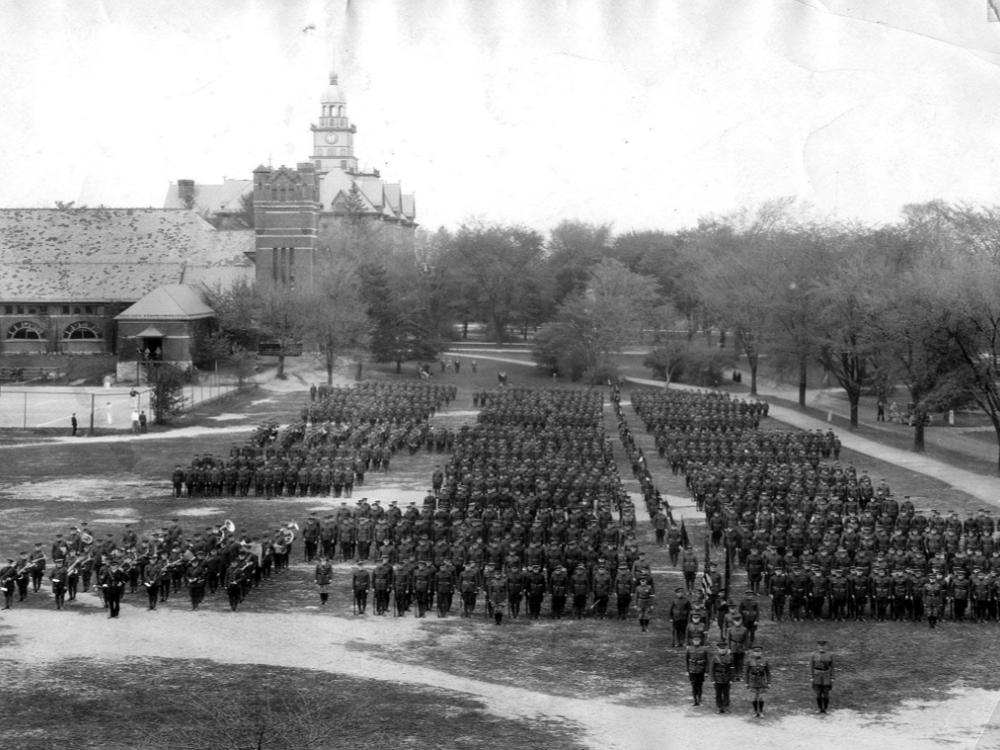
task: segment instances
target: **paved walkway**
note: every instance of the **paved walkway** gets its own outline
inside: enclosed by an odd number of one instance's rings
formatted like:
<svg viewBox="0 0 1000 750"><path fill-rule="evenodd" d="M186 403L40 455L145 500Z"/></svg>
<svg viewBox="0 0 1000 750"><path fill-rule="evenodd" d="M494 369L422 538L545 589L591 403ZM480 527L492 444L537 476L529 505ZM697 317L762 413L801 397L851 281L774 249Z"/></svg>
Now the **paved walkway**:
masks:
<svg viewBox="0 0 1000 750"><path fill-rule="evenodd" d="M982 461L992 466L997 464L998 449L993 428L988 423L970 427L952 426L935 422L925 430L925 443L930 447L954 451ZM825 388L807 389L806 402L809 407L831 413L849 421L850 407L842 387ZM877 430L890 435L903 436L912 441L913 428L905 425L874 421L875 407L873 398L862 399L859 418L866 428ZM798 388L758 378L758 395L764 399L777 398L792 403L798 403ZM749 373L743 371L743 383L749 383ZM988 441L975 436L976 433L989 436ZM981 414L977 412L977 423L981 418Z"/></svg>

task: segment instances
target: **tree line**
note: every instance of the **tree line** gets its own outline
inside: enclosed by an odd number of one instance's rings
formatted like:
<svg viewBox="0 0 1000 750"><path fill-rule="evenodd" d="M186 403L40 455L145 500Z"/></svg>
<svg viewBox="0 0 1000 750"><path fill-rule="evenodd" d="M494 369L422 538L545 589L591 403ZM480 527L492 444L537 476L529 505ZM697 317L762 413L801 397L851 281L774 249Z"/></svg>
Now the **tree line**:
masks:
<svg viewBox="0 0 1000 750"><path fill-rule="evenodd" d="M810 372L818 366L845 391L854 427L863 392L887 398L893 388L903 388L911 405L915 450L923 450L923 430L928 414L973 403L987 415L1000 438L1000 209L936 201L904 207L896 223L873 226L820 218L789 198L728 214L704 217L695 226L673 231L650 230L615 233L610 225L566 220L544 234L524 226L470 221L453 231L401 233L356 215L322 228L320 241L326 266L311 294L260 293L250 285L220 292L214 301L221 322L220 348L249 347L254 337L303 344L324 354L330 376L336 353L361 347L379 362L429 361L479 323L496 343L528 342L539 365L571 380L602 381L615 373L616 360L624 350L649 351L647 362L668 379L713 355L702 341L706 330L744 361L755 394L760 361L797 382L799 403L804 407Z"/></svg>

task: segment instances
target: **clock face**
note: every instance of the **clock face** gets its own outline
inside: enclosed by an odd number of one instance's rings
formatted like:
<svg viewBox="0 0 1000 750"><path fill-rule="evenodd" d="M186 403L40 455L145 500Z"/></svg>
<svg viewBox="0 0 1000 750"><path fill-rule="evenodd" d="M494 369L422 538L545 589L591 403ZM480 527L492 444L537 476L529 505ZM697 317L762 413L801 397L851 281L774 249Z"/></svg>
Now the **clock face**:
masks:
<svg viewBox="0 0 1000 750"><path fill-rule="evenodd" d="M328 133L325 137L325 141L329 144L335 144L340 139L336 133Z"/></svg>

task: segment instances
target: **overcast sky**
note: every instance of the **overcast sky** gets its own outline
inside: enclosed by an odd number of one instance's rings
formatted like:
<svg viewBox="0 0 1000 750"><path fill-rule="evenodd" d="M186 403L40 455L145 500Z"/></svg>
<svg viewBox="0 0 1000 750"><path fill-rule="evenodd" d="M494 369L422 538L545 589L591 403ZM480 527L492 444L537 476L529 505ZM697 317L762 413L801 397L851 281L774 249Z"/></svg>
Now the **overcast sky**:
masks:
<svg viewBox="0 0 1000 750"><path fill-rule="evenodd" d="M615 231L688 226L705 214L722 213L778 196L796 195L826 213L873 222L894 220L905 203L938 198L1000 204L1000 23L988 23L987 0L608 0L382 0L170 0L166 2L123 0L11 0L0 5L0 206L52 206L56 200L107 206L161 206L169 181L247 178L259 163L292 164L309 158L321 92L332 68L340 75L360 161L415 194L419 222L429 230L473 219L522 223L544 231L566 218L613 223Z"/></svg>

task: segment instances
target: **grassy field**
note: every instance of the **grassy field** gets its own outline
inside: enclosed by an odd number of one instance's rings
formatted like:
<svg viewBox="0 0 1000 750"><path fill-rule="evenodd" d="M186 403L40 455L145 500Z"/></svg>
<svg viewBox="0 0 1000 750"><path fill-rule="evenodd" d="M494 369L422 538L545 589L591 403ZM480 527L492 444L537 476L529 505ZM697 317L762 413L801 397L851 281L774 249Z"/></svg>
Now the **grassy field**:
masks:
<svg viewBox="0 0 1000 750"><path fill-rule="evenodd" d="M194 438L6 447L0 450L0 550L8 557L86 520L97 535L120 534L126 522L144 534L178 517L188 532L216 526L228 517L250 531L270 531L282 523L333 508L341 499L317 498L172 499L168 479L174 463L187 464L195 453L225 453L265 417L292 419L304 402L305 394L255 391L202 410L187 420L187 425L245 427L245 431L200 435ZM499 628L481 616L470 620L428 617L421 626L376 643L361 638L350 646L396 663L429 666L449 674L561 696L605 699L633 705L686 705L689 690L680 649L671 649L669 627L661 618L680 572L670 569L665 551L652 545L652 531L640 512L640 543L657 576L658 608L650 633L641 633L635 621L509 620ZM944 623L937 631L914 623L764 623L758 632L775 674L768 707L775 717L811 711L807 663L819 633L829 640L839 668L833 704L876 717L915 699L933 699L965 685L1000 691L1000 659L993 648L998 626ZM49 718L57 709L72 718L74 739L84 730L94 739L77 747L159 747L137 743L153 724L165 734L206 717L190 707L190 696L248 692L251 705L237 701L232 709L241 716L255 716L253 687L261 678L258 670L210 661L163 661L153 658L116 664L67 661L39 668L23 663L1 662L7 675L6 726L24 727L19 746L0 735L0 747L52 747L52 739L68 738ZM283 693L321 695L332 716L361 727L361 734L341 737L327 747L462 747L486 744L559 748L576 747L571 727L538 727L496 720L474 701L378 682L377 686L330 674L268 668L267 680ZM302 563L299 543L293 567L255 590L240 609L248 613L294 613L357 621L350 608L348 566L337 564L331 608L319 611L309 565ZM919 507L965 512L982 505L968 496L911 472L846 452L841 459L888 481L897 495L912 495ZM497 369L507 370L514 385L552 385L530 368L480 361L477 374L435 371L435 381L458 384L460 396L447 413L436 417L458 424L471 419L472 390L494 387ZM425 492L432 466L447 457L422 452L396 458L388 475L371 475L354 496L410 498ZM672 477L632 411L625 412L643 446L662 492L686 498L682 477ZM704 525L691 507L678 507L699 552ZM70 628L76 617L104 617L100 607L79 602L63 615ZM44 590L16 607L52 610L51 596ZM126 617L154 617L141 611L139 595L127 595ZM226 612L222 595L215 595L202 606L209 612ZM110 718L124 703L136 707L125 721ZM629 489L636 489L620 450L620 469ZM185 598L174 596L164 608L186 610ZM459 737L439 725L458 720L463 729ZM351 721L360 711L385 721ZM4 633L0 631L0 660L4 659ZM781 428L768 419L764 429Z"/></svg>
<svg viewBox="0 0 1000 750"><path fill-rule="evenodd" d="M0 745L7 750L47 750L61 745L74 748L129 749L282 747L303 750L438 748L474 750L486 746L525 746L572 750L583 747L573 739L573 727L500 719L487 712L483 703L448 691L412 688L307 670L222 664L203 660L166 660L151 658L104 664L74 658L44 668L5 664L4 728L0 730Z"/></svg>

